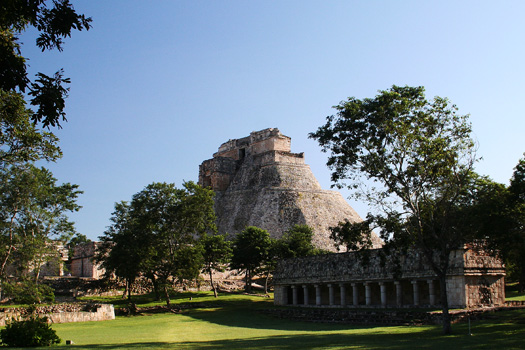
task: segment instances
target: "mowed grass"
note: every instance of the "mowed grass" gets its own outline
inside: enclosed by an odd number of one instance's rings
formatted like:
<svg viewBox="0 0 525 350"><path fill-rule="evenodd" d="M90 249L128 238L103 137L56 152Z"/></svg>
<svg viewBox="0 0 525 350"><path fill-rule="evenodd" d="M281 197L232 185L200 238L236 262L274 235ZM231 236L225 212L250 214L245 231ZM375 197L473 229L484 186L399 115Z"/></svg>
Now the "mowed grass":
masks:
<svg viewBox="0 0 525 350"><path fill-rule="evenodd" d="M273 300L259 296L248 296L239 294L223 295L216 299L208 293L179 294L174 303L190 303L189 297L200 307L184 309L179 313L146 314L132 317L122 316L113 321L60 324L52 326L63 340L73 340L71 349L136 349L140 348L157 349L412 349L523 349L525 345L525 310L506 311L492 314L490 319L471 322L471 336L467 323L454 325L453 329L454 335L442 336L440 326L412 326L380 327L301 322L279 319L260 313L261 309L273 308ZM138 300L144 304L155 304L146 297Z"/></svg>

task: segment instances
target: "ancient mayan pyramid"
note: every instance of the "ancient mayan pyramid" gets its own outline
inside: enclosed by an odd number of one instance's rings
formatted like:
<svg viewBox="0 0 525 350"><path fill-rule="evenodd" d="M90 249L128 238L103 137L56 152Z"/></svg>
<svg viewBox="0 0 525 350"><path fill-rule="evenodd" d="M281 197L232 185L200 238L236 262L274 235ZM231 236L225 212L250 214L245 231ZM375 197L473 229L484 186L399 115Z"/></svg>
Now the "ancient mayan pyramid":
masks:
<svg viewBox="0 0 525 350"><path fill-rule="evenodd" d="M338 192L323 190L304 160L304 153L291 153L291 138L284 135L275 127L251 133L245 138L230 140L222 144L212 158L203 162L199 168L199 184L211 188L216 192L215 207L219 232L232 234L240 232L247 226L256 226L267 230L272 237L281 237L283 233L295 224L307 224L314 229L314 244L322 249L335 250L333 242L329 237L329 228L346 219L353 222L363 220ZM375 236L375 245L380 246L380 240Z"/></svg>

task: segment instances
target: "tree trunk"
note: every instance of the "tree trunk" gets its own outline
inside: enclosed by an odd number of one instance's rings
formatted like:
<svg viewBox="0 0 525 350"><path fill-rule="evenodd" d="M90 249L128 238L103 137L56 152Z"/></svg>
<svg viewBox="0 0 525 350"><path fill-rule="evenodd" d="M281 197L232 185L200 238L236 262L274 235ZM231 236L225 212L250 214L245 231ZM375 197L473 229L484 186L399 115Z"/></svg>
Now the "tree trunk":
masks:
<svg viewBox="0 0 525 350"><path fill-rule="evenodd" d="M132 284L130 280L127 280L127 287L126 287L127 289L128 301L131 302L131 284Z"/></svg>
<svg viewBox="0 0 525 350"><path fill-rule="evenodd" d="M159 289L158 282L154 275L152 274L150 277L150 279L152 283L154 291L156 301L160 301L161 299Z"/></svg>
<svg viewBox="0 0 525 350"><path fill-rule="evenodd" d="M265 282L264 293L267 294L268 294L268 283L270 274L269 271L268 271L266 275Z"/></svg>
<svg viewBox="0 0 525 350"><path fill-rule="evenodd" d="M448 335L452 333L451 324L451 318L449 313L449 309L447 293L446 279L446 275L439 274L440 288L440 296L442 308L442 318L443 334Z"/></svg>
<svg viewBox="0 0 525 350"><path fill-rule="evenodd" d="M170 299L168 287L166 284L164 287L164 292L166 300L167 307L169 308L170 306Z"/></svg>
<svg viewBox="0 0 525 350"><path fill-rule="evenodd" d="M246 275L245 288L247 293L251 293L251 280L250 269L246 269Z"/></svg>
<svg viewBox="0 0 525 350"><path fill-rule="evenodd" d="M207 270L209 271L210 283L214 293L214 297L216 298L218 297L217 290L217 289L214 283L213 284L212 271L211 269Z"/></svg>

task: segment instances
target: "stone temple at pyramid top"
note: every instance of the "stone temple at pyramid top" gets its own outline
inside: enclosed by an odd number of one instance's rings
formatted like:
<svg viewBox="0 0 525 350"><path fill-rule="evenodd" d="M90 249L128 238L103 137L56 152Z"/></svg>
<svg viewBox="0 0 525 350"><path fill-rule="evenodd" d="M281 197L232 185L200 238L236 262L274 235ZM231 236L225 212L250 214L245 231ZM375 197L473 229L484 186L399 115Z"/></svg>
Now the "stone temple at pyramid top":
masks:
<svg viewBox="0 0 525 350"><path fill-rule="evenodd" d="M252 132L246 137L230 140L222 144L212 158L205 161L199 166L199 184L212 189L216 192L215 208L219 233L236 234L248 226L255 226L268 230L272 237L279 238L289 229L297 224L306 224L314 230L313 242L318 247L329 250L335 250L334 244L331 240L329 227L335 226L340 222L347 220L354 222L362 220L356 212L343 198L339 192L323 190L304 159L304 153L291 153L291 138L282 134L277 128L270 128L259 131ZM381 241L374 236L374 246L381 246Z"/></svg>

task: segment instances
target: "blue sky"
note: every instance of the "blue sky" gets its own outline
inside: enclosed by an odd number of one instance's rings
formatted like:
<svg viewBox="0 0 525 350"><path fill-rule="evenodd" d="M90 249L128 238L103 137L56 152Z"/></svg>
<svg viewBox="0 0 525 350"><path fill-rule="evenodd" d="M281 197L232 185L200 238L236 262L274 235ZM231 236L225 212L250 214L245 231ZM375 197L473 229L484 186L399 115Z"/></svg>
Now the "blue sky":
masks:
<svg viewBox="0 0 525 350"><path fill-rule="evenodd" d="M67 41L63 52L40 52L34 45L34 32L23 34L23 54L29 58L31 74L41 71L49 75L62 68L72 81L67 107L67 121L57 133L65 157L49 166L59 181L77 183L84 192L78 202L84 209L72 216L78 231L93 239L101 235L109 224L115 201L127 200L153 181L173 182L179 187L184 180L198 180L198 164L212 156L221 143L269 127L276 127L292 139L292 152L305 152L306 160L324 189L330 188L330 174L325 165L327 156L307 135L318 128L334 110L330 107L351 96L359 98L371 97L393 85L425 86L428 97L445 96L458 106L461 114L469 114L482 161L477 165L477 172L507 184L514 167L525 151L525 121L522 104L525 99L525 1L197 1L73 0L76 10L93 18L93 29L75 34ZM351 205L363 216L368 212L366 205L350 200Z"/></svg>

